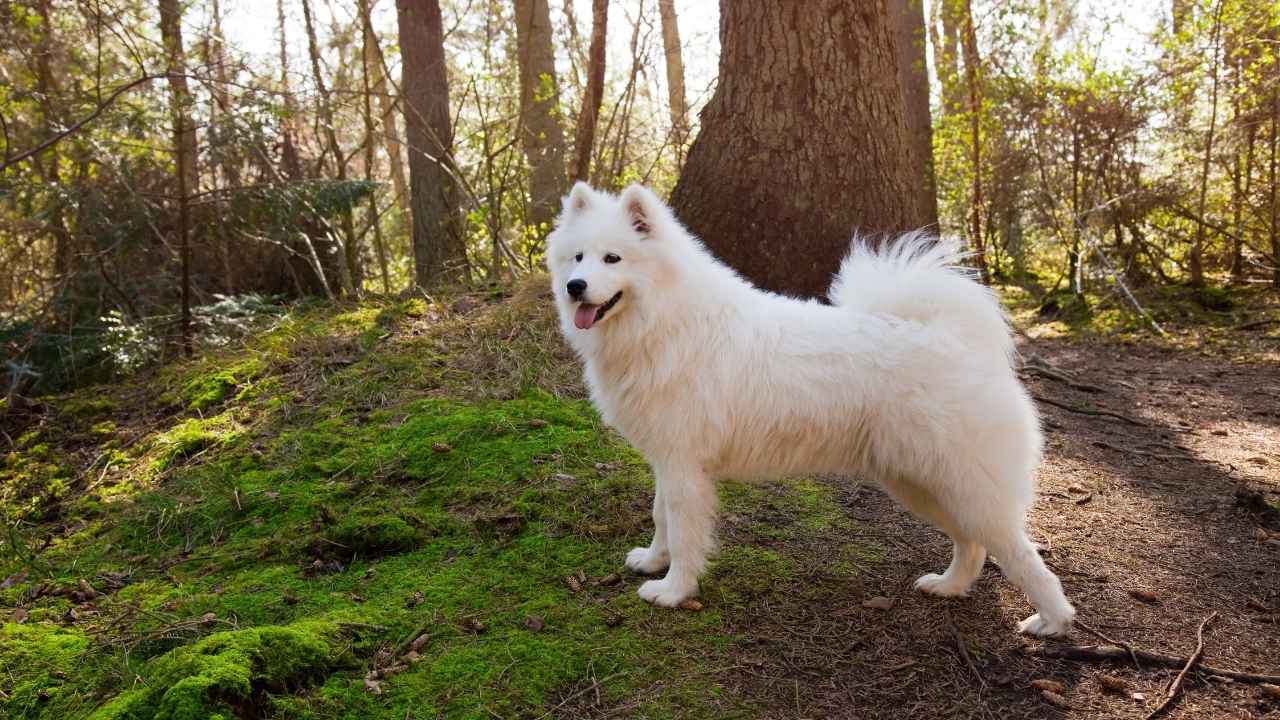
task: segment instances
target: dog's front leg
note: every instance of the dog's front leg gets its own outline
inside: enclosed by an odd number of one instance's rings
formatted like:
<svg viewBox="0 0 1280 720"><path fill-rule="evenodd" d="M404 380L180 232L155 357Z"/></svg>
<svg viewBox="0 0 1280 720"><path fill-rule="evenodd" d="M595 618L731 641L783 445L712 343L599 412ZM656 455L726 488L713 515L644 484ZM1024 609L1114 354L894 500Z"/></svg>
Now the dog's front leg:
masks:
<svg viewBox="0 0 1280 720"><path fill-rule="evenodd" d="M662 579L649 581L641 585L638 592L642 599L661 606L674 606L697 593L699 577L714 546L714 534L716 499L714 484L696 465L673 464L663 467L655 467L657 491L656 498L665 509L666 536L670 565L667 575Z"/></svg>
<svg viewBox="0 0 1280 720"><path fill-rule="evenodd" d="M666 517L667 513L663 495L661 482L655 481L655 494L653 508L654 537L650 546L633 548L628 554L625 563L627 568L635 572L648 575L654 575L668 568L670 563Z"/></svg>

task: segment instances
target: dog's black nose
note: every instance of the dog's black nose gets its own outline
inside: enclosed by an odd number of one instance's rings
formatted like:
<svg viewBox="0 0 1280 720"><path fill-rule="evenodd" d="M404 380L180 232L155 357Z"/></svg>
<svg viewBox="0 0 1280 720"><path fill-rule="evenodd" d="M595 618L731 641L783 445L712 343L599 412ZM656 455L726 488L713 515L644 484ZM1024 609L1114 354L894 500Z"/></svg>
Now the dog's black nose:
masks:
<svg viewBox="0 0 1280 720"><path fill-rule="evenodd" d="M572 279L567 284L567 290L570 296L575 299L580 298L586 290L587 286L587 281L580 279Z"/></svg>

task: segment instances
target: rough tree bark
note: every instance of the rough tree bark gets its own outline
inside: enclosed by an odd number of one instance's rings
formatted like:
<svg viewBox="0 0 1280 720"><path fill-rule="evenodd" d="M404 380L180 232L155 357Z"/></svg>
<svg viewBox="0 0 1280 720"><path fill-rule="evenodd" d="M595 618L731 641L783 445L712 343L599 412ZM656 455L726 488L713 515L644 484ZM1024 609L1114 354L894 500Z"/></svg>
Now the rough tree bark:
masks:
<svg viewBox="0 0 1280 720"><path fill-rule="evenodd" d="M456 186L450 174L453 137L449 109L447 66L444 53L442 20L438 0L396 0L403 68L401 86L409 160L412 225L412 241L417 285L424 288L462 279L466 270L465 248L456 220Z"/></svg>
<svg viewBox="0 0 1280 720"><path fill-rule="evenodd" d="M689 132L687 100L684 78L684 69L677 15L673 0L658 0L664 51L670 113L672 126L671 141L675 151L677 164L683 161L683 154ZM927 114L927 84L925 101Z"/></svg>
<svg viewBox="0 0 1280 720"><path fill-rule="evenodd" d="M913 192L914 177L907 162L909 139L903 119L902 95L897 80L893 30L886 0L871 0L856 4L834 0L792 4L761 0L721 0L719 86L701 116L702 126L671 199L680 218L720 256L751 280L768 289L810 296L824 295L855 230L865 233L907 230L925 225Z"/></svg>
<svg viewBox="0 0 1280 720"><path fill-rule="evenodd" d="M917 183L916 196L919 203L918 214L930 224L937 223L937 205L932 154L932 124L931 120L928 73L925 48L925 30L923 8L923 0L891 0L897 51L898 80L903 94L904 115L911 153L910 164Z"/></svg>
<svg viewBox="0 0 1280 720"><path fill-rule="evenodd" d="M179 210L178 227L181 270L181 334L183 352L189 356L192 352L189 219L189 201L191 194L198 192L197 145L196 129L191 116L191 96L186 76L184 47L181 24L181 11L178 0L158 0L160 30L165 50L170 92L170 101L175 147L175 170L177 201Z"/></svg>
<svg viewBox="0 0 1280 720"><path fill-rule="evenodd" d="M559 94L552 40L552 28L547 0L514 0L520 87L520 136L530 171L529 192L530 196L529 223L537 237L543 237L551 228L560 206L560 199L565 189L564 138L560 123Z"/></svg>
<svg viewBox="0 0 1280 720"><path fill-rule="evenodd" d="M606 59L605 46L607 35L607 22L608 0L592 0L592 32L589 50L586 88L584 92L575 136L574 159L572 173L574 180L587 180L590 163L602 100Z"/></svg>

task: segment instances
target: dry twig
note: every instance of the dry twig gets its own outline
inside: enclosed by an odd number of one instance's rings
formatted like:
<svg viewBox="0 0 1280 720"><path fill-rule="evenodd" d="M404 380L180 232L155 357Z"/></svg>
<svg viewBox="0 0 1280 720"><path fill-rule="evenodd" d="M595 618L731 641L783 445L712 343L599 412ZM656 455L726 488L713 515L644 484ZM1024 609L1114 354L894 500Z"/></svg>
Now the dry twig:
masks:
<svg viewBox="0 0 1280 720"><path fill-rule="evenodd" d="M1197 644L1194 651L1181 670L1167 689L1164 700L1152 711L1146 716L1146 720L1151 720L1164 712L1171 704L1178 694L1187 674L1203 655L1204 646L1203 633L1206 625L1218 615L1215 610L1201 622L1197 630Z"/></svg>
<svg viewBox="0 0 1280 720"><path fill-rule="evenodd" d="M1114 418L1138 427L1146 427L1145 423L1125 415L1106 410L1101 410L1074 406L1039 395L1031 396L1037 401L1072 412L1084 415L1106 417Z"/></svg>

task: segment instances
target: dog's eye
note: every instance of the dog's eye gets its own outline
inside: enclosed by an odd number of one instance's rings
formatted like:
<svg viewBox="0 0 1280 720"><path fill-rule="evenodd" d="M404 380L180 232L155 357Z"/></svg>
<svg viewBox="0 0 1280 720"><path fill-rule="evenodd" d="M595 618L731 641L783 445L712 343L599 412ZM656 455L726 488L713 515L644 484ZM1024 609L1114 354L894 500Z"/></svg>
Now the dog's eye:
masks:
<svg viewBox="0 0 1280 720"><path fill-rule="evenodd" d="M612 253L610 253L605 255L603 259L605 263L609 264L613 264L621 261L621 257Z"/></svg>
<svg viewBox="0 0 1280 720"><path fill-rule="evenodd" d="M576 262L580 262L583 258L583 254L582 252L578 252L574 257L574 258Z"/></svg>

